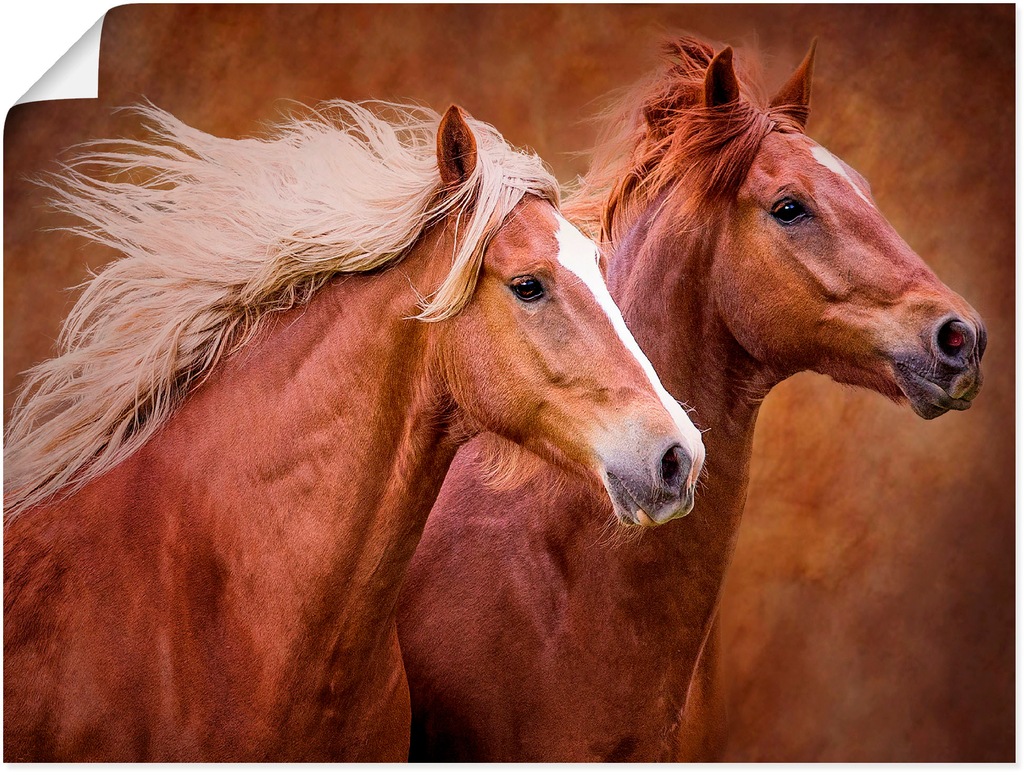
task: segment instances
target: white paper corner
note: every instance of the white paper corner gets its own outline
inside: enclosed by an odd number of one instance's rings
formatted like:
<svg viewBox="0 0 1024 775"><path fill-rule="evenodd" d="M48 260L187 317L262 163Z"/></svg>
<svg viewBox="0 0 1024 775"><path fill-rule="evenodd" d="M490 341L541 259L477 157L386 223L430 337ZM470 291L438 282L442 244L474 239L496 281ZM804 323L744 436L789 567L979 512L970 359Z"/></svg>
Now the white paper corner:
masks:
<svg viewBox="0 0 1024 775"><path fill-rule="evenodd" d="M104 15L22 96L15 104L38 101L69 99L98 98L98 93L100 41Z"/></svg>

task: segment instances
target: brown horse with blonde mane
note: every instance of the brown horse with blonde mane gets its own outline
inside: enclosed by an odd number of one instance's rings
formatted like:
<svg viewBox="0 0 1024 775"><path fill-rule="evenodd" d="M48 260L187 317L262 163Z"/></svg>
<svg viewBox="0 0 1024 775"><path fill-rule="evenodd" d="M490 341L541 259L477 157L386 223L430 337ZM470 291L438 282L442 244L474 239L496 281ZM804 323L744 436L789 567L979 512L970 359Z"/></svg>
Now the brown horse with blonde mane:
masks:
<svg viewBox="0 0 1024 775"><path fill-rule="evenodd" d="M423 109L383 106L389 121L364 106L337 102L280 124L268 138L239 140L213 138L152 107L140 108L154 135L147 141L91 144L49 181L57 206L78 218L77 231L122 253L90 282L64 327L62 355L33 369L9 430L6 453L7 517L4 551L4 740L6 760L404 760L409 748L410 708L394 620L398 588L457 447L484 429L503 439L498 458L507 457L513 442L598 482L603 479L621 521L664 522L688 511L704 454L698 432L663 387L629 333L602 280L596 247L557 213L558 186L537 157L511 149L494 129L451 108L443 118Z"/></svg>
<svg viewBox="0 0 1024 775"><path fill-rule="evenodd" d="M690 401L709 450L700 501L691 515L617 546L595 534L608 509L594 489L563 485L553 469L538 474L527 489L496 494L483 487L471 446L459 454L431 514L400 599L399 634L413 695L413 759L524 760L680 760L716 758L727 734L718 679L718 602L744 507L755 422L761 402L775 384L805 369L906 402L924 419L969 407L981 384L979 365L987 337L978 313L941 283L877 210L865 179L806 135L814 48L774 98L763 100L748 76L735 72L732 52L685 36L668 44L665 66L627 95L609 123L611 133L568 210L600 232L610 253L609 284L632 329L674 396Z"/></svg>

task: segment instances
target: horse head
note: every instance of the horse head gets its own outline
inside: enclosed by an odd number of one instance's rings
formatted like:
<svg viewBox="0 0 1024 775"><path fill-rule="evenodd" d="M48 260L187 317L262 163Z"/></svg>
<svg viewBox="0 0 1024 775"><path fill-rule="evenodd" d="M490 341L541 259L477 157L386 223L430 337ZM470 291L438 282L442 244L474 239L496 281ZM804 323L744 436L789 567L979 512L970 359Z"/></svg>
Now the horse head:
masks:
<svg viewBox="0 0 1024 775"><path fill-rule="evenodd" d="M720 305L734 336L748 352L783 375L809 368L844 383L868 387L897 400L906 399L917 414L929 420L951 409L966 410L982 386L980 363L986 344L986 331L980 316L967 302L943 284L881 214L866 179L804 133L810 99L814 45L802 63L761 114L769 125L733 202L719 253L734 257L715 266ZM708 66L705 79L706 108L733 115L742 99L729 49L722 50Z"/></svg>
<svg viewBox="0 0 1024 775"><path fill-rule="evenodd" d="M670 397L625 324L604 283L598 264L598 248L558 213L552 202L536 195L523 197L485 247L473 292L457 314L438 323L446 327L446 364L453 397L474 430L489 430L545 458L591 472L603 481L620 523L656 525L689 513L705 452L699 434L679 404ZM460 110L453 106L441 122L438 138L438 163L445 188L464 186L481 165L474 134Z"/></svg>

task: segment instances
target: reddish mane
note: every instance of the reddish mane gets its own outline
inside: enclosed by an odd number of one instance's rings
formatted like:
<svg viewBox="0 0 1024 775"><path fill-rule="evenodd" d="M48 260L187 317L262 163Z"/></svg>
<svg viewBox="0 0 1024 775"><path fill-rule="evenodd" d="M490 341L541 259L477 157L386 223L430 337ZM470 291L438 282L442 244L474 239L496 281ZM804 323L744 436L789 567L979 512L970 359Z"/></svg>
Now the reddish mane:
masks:
<svg viewBox="0 0 1024 775"><path fill-rule="evenodd" d="M765 136L773 131L786 133L802 131L792 115L798 108L806 119L806 106L781 106L769 109L756 71L738 68L741 99L708 109L704 104L705 73L716 52L711 44L684 34L663 43L662 66L622 96L603 116L604 126L590 170L564 208L572 218L603 242L613 241L618 227L631 221L660 195L685 180L688 191L701 193L671 198L685 203L691 212L694 195L712 203L734 195L744 180ZM750 55L749 61L756 63L758 58Z"/></svg>

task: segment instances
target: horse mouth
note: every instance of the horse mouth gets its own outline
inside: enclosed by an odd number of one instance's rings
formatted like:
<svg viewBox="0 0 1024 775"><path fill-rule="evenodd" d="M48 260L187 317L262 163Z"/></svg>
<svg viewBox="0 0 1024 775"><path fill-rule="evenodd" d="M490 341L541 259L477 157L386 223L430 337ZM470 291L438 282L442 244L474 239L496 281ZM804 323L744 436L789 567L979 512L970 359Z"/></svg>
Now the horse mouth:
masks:
<svg viewBox="0 0 1024 775"><path fill-rule="evenodd" d="M689 514L693 509L695 498L695 487L687 488L681 502L668 514L663 514L665 508L655 509L650 506L640 505L640 499L632 493L623 480L611 472L607 472L605 480L607 490L616 516L620 523L633 526L656 527Z"/></svg>
<svg viewBox="0 0 1024 775"><path fill-rule="evenodd" d="M925 419L934 419L951 410L962 411L970 408L978 389L973 388L962 396L955 398L946 389L906 363L895 360L896 381L915 413Z"/></svg>

